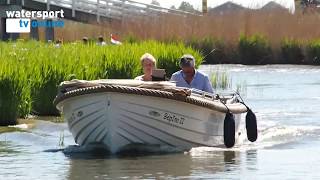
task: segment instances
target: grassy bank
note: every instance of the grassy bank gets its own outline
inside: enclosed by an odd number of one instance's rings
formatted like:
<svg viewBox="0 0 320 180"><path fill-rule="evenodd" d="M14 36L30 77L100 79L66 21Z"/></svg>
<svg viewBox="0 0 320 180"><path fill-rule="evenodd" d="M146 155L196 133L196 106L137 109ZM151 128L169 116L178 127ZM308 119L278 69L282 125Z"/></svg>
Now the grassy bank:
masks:
<svg viewBox="0 0 320 180"><path fill-rule="evenodd" d="M238 40L239 34L243 33L249 36L256 34L263 34L269 40L273 47L281 42L283 38L288 38L304 40L311 40L320 37L320 31L316 31L320 24L320 18L319 13L303 14L298 9L295 14L291 14L285 10L270 10L266 11L262 10L247 10L239 11L235 11L217 14L208 14L207 16L195 17L191 16L186 18L178 16L165 15L158 18L144 16L138 19L128 18L124 18L120 23L116 21L110 22L106 22L100 26L96 25L88 25L80 23L71 22L66 20L65 28L57 28L55 31L55 37L67 41L73 41L81 39L84 35L90 38L96 38L100 35L104 35L108 40L111 33L116 34L122 39L128 35L133 34L143 41L150 38L162 41L166 41L175 38L182 40L192 39L190 38L201 39L208 37L216 37L220 39L224 39L227 44L233 44ZM44 40L44 32L40 35Z"/></svg>
<svg viewBox="0 0 320 180"><path fill-rule="evenodd" d="M306 49L307 55L306 55L307 57L306 58L309 63L320 65L320 40L315 40L313 41L307 45Z"/></svg>
<svg viewBox="0 0 320 180"><path fill-rule="evenodd" d="M279 45L273 47L268 38L260 34L256 34L251 36L246 36L242 34L234 45L227 44L226 41L212 37L206 37L202 39L195 39L184 41L185 44L190 46L199 51L205 56L204 63L207 64L238 64L253 65L276 64L293 64L316 65L320 65L320 41L319 39L304 41L296 39L286 38L282 39ZM213 49L215 50L211 53L210 53Z"/></svg>
<svg viewBox="0 0 320 180"><path fill-rule="evenodd" d="M159 16L158 18L142 17L134 19L133 17L123 19L120 23L116 21L110 22L105 22L99 25L91 25L66 21L65 28L56 28L55 33L56 39L61 39L65 42L79 40L85 35L90 39L95 39L100 35L104 36L108 42L110 39L110 34L115 34L119 37L121 41L130 43L153 39L162 42L180 42L191 46L200 51L205 55L213 49L217 50L208 56L204 61L209 64L224 63L235 63L259 65L260 64L306 64L319 65L318 56L316 52L318 39L320 36L320 31L316 31L320 24L320 16L316 13L309 13L303 14L298 9L295 14L291 14L284 10L242 10L216 14L210 14L203 16L194 16L184 17L168 15ZM44 39L43 31L40 36Z"/></svg>
<svg viewBox="0 0 320 180"><path fill-rule="evenodd" d="M180 43L170 43L168 44L151 41L136 43L126 43L121 46L96 46L95 44L87 45L80 43L71 43L65 44L58 48L51 44L47 44L33 41L25 42L0 42L0 57L1 61L0 68L0 125L15 124L18 117L25 117L30 113L38 115L58 115L57 110L53 107L52 102L57 92L57 86L64 80L69 80L74 78L90 80L102 78L133 78L141 74L142 70L140 64L140 56L146 52L153 54L158 60L158 68L166 68L168 76L179 69L178 62L179 57L185 53L193 54L197 59L201 59L200 53ZM201 64L198 60L197 65Z"/></svg>

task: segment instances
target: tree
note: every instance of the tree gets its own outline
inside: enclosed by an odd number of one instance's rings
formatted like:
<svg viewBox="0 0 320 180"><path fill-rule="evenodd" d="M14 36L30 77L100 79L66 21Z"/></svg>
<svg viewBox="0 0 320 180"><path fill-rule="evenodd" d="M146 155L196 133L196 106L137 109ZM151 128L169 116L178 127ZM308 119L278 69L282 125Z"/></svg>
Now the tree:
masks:
<svg viewBox="0 0 320 180"><path fill-rule="evenodd" d="M308 13L316 13L317 11L318 5L319 7L320 1L318 0L300 0L300 4L302 9L302 12L303 14Z"/></svg>
<svg viewBox="0 0 320 180"><path fill-rule="evenodd" d="M193 6L193 4L192 6L189 2L183 1L182 1L178 9L180 10L189 12L194 13L196 11Z"/></svg>
<svg viewBox="0 0 320 180"><path fill-rule="evenodd" d="M160 6L160 3L156 0L152 0L151 4L155 5Z"/></svg>
<svg viewBox="0 0 320 180"><path fill-rule="evenodd" d="M173 5L169 8L174 10L178 9Z"/></svg>

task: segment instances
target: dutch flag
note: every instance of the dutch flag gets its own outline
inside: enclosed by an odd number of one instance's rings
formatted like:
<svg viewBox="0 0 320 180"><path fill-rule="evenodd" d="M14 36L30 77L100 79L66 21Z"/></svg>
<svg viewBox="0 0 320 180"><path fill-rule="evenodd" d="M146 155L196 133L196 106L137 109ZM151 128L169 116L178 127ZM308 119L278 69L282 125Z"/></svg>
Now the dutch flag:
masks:
<svg viewBox="0 0 320 180"><path fill-rule="evenodd" d="M121 45L122 44L119 40L118 37L112 34L111 35L111 44L117 45Z"/></svg>

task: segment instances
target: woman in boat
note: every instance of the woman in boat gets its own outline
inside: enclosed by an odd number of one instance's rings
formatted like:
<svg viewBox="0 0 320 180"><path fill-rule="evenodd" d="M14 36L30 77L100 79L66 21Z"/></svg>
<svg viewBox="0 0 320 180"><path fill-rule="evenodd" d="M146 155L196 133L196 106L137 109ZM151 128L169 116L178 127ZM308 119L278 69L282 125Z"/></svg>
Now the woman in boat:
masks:
<svg viewBox="0 0 320 180"><path fill-rule="evenodd" d="M148 81L152 81L152 72L156 67L156 60L151 54L147 53L145 53L140 59L144 74L135 78L135 80Z"/></svg>

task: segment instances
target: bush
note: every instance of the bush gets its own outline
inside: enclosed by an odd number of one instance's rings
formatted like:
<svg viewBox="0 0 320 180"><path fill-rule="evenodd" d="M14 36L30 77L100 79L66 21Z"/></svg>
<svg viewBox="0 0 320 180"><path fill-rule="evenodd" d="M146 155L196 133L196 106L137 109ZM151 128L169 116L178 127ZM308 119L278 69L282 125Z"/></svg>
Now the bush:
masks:
<svg viewBox="0 0 320 180"><path fill-rule="evenodd" d="M307 45L306 49L308 50L306 50L307 54L307 63L310 64L320 65L320 40L316 40L311 42Z"/></svg>
<svg viewBox="0 0 320 180"><path fill-rule="evenodd" d="M25 83L26 79L22 73L18 72L7 66L2 65L0 75L0 126L7 125L12 125L16 124L17 117L25 117L29 114L31 109L29 85Z"/></svg>
<svg viewBox="0 0 320 180"><path fill-rule="evenodd" d="M281 43L281 50L282 62L280 63L293 64L303 64L305 60L304 57L305 59L303 52L303 47L302 43L296 40L284 39Z"/></svg>
<svg viewBox="0 0 320 180"><path fill-rule="evenodd" d="M123 42L126 43L137 43L141 42L139 38L130 33L131 34L126 35L124 38Z"/></svg>
<svg viewBox="0 0 320 180"><path fill-rule="evenodd" d="M186 41L186 44L197 50L201 52L203 56L205 56L203 64L217 64L228 63L230 62L226 55L225 50L225 45L223 40L217 39L211 37L207 37L199 40L195 38L193 38L190 40Z"/></svg>
<svg viewBox="0 0 320 180"><path fill-rule="evenodd" d="M241 35L238 44L238 51L241 64L252 65L261 65L269 63L272 61L272 52L269 43L263 36L259 35L255 35L248 37L244 35Z"/></svg>
<svg viewBox="0 0 320 180"><path fill-rule="evenodd" d="M58 69L51 66L39 66L41 67L36 67L35 72L33 75L32 80L33 80L31 89L32 105L32 112L37 115L45 115L54 116L59 115L59 111L54 107L53 103L52 103L56 95L59 84L66 79L66 75L63 73L63 69Z"/></svg>

